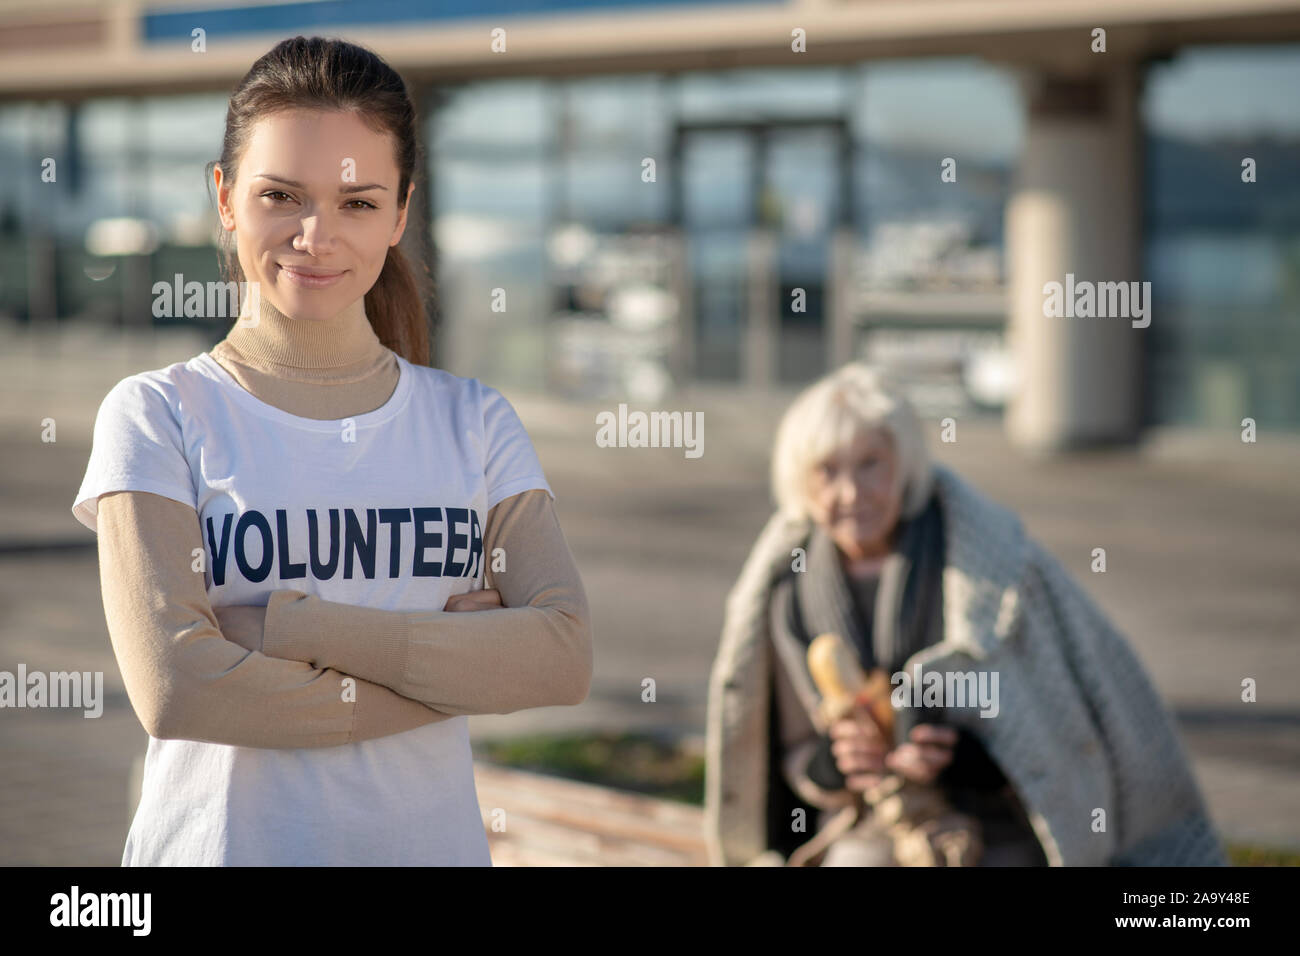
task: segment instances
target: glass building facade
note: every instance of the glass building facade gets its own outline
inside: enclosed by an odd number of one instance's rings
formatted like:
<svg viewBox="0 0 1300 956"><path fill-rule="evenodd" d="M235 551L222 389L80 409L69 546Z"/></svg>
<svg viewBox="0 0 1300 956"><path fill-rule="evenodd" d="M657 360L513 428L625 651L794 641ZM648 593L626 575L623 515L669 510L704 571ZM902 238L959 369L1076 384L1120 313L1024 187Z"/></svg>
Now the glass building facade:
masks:
<svg viewBox="0 0 1300 956"><path fill-rule="evenodd" d="M853 352L905 356L918 330L932 336L921 354L940 364L999 348L1005 280L1003 218L1024 136L1024 103L1011 71L975 60L941 59L804 69L755 69L471 81L426 90L431 225L436 245L436 364L504 386L653 396L677 381L745 381L753 296L772 295L775 383L806 382L827 368L836 236L851 236L849 265L839 273L860 322ZM1249 416L1300 430L1300 117L1292 102L1300 77L1300 47L1191 49L1146 69L1143 103L1143 259L1156 302L1145 353L1146 424L1219 424ZM215 196L202 167L218 155L226 97L209 94L64 104L20 103L0 108L0 314L18 321L83 318L106 323L162 324L139 299L132 269L155 279L217 279ZM149 224L153 236L139 256L98 255L92 226L124 217ZM40 173L51 161L63 188L50 188ZM943 321L954 304L971 313L961 322ZM946 159L955 159L955 182L938 175ZM1256 180L1242 182L1242 163L1253 159Z"/></svg>
<svg viewBox="0 0 1300 956"><path fill-rule="evenodd" d="M1241 49L1194 49L1149 70L1145 108L1145 271L1152 284L1155 314L1148 356L1148 416L1151 421L1233 426L1246 417L1300 429L1300 113L1293 94L1300 88L1300 50L1289 47ZM1247 161L1253 161L1253 182L1244 181Z"/></svg>

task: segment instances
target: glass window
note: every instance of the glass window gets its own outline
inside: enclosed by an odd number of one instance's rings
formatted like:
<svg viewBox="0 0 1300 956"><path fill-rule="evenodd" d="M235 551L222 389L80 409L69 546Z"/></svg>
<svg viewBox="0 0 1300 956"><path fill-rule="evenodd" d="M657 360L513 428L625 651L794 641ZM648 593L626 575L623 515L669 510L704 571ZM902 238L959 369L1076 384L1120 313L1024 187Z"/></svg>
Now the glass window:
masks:
<svg viewBox="0 0 1300 956"><path fill-rule="evenodd" d="M781 117L805 119L812 115L840 116L850 95L843 68L801 68L768 68L684 73L680 76L675 96L678 115L687 122L754 119L768 120Z"/></svg>
<svg viewBox="0 0 1300 956"><path fill-rule="evenodd" d="M1242 418L1253 417L1260 427L1300 428L1300 181L1293 174L1300 165L1300 113L1294 106L1294 90L1300 87L1300 46L1190 49L1174 60L1151 68L1144 96L1146 234L1144 240L1147 276L1152 283L1153 315L1147 349L1149 416L1153 423L1189 423L1238 428ZM1243 162L1253 160L1255 182L1243 182Z"/></svg>
<svg viewBox="0 0 1300 956"><path fill-rule="evenodd" d="M1000 287L1005 278L1001 261L1003 217L1024 132L1021 98L1013 77L1003 69L976 61L944 59L872 64L860 70L860 94L850 120L857 148L856 175L857 222L867 246L866 272L869 283L880 288L947 286L988 289ZM940 174L949 158L956 181L944 181Z"/></svg>
<svg viewBox="0 0 1300 956"><path fill-rule="evenodd" d="M499 151L527 149L536 151L548 148L554 136L556 108L552 86L539 78L521 80L473 82L462 86L437 88L447 98L437 108L429 132L429 151L439 153L458 150L468 146L483 150L494 148Z"/></svg>

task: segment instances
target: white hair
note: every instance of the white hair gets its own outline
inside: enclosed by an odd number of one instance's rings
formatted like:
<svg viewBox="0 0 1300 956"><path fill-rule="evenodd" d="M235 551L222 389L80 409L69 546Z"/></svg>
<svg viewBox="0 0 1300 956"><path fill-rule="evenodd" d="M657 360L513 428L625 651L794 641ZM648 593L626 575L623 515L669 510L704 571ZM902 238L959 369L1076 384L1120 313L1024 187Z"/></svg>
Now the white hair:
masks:
<svg viewBox="0 0 1300 956"><path fill-rule="evenodd" d="M809 518L809 480L813 469L834 451L851 443L858 434L881 429L891 438L897 459L895 491L902 485L900 520L910 519L923 510L933 489L933 475L918 417L909 401L881 370L861 362L852 362L834 371L804 390L786 411L778 427L772 457L772 487L777 506L788 518Z"/></svg>

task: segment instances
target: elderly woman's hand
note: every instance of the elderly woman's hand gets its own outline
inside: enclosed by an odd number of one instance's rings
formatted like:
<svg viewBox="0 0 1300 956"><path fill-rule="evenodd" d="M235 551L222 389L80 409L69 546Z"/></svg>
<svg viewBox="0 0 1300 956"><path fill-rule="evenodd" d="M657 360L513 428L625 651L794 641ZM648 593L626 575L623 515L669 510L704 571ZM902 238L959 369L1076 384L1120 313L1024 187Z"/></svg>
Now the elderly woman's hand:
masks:
<svg viewBox="0 0 1300 956"><path fill-rule="evenodd" d="M845 785L850 791L862 792L876 784L885 769L884 759L887 749L884 739L875 723L864 706L858 704L850 716L834 722L828 730L832 740L831 751L841 774L845 777Z"/></svg>
<svg viewBox="0 0 1300 956"><path fill-rule="evenodd" d="M884 762L887 767L912 781L923 784L933 783L941 771L951 763L958 736L956 728L923 724L914 727L909 736L909 741L900 745L885 756Z"/></svg>

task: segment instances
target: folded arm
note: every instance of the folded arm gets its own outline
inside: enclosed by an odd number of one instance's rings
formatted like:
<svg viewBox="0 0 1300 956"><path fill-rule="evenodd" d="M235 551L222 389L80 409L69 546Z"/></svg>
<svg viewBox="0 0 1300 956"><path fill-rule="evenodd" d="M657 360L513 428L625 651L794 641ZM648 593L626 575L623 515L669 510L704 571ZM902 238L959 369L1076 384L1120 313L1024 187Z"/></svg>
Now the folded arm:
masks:
<svg viewBox="0 0 1300 956"><path fill-rule="evenodd" d="M485 587L499 590L504 608L451 613L443 610L393 611L326 601L293 589L273 592L266 607L262 651L269 656L304 661L362 677L452 715L510 713L524 708L582 703L590 688L593 654L588 605L581 579L561 530L548 491L534 488L501 501L489 512L484 533ZM505 570L492 571L498 547L505 558Z"/></svg>
<svg viewBox="0 0 1300 956"><path fill-rule="evenodd" d="M108 630L131 704L148 733L158 739L188 739L238 746L269 748L304 748L333 746L397 733L451 717L352 674L353 688L344 684L351 675L297 661L272 658L227 639L209 602L203 571L194 569L195 555L202 553L201 526L192 506L149 492L127 491L102 495L98 502L98 543L101 583Z"/></svg>

